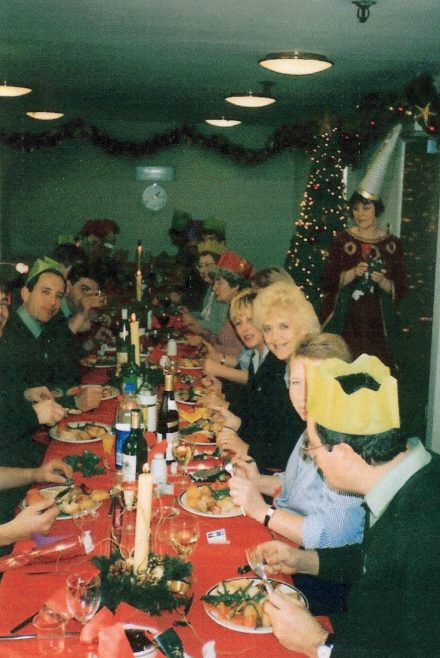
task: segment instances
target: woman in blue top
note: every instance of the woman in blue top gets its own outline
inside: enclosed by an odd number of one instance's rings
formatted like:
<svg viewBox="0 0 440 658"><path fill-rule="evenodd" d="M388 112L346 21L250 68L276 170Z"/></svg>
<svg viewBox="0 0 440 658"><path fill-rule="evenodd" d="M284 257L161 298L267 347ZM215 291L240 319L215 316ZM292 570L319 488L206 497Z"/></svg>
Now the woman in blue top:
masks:
<svg viewBox="0 0 440 658"><path fill-rule="evenodd" d="M361 506L362 499L358 496L338 492L328 486L312 460L307 458L307 436L305 431L292 451L284 472L269 476L260 474L255 463L248 463L247 458L235 457L238 475L230 480L230 490L234 503L242 507L247 515L268 526L272 531L307 548L337 547L361 542L363 537L364 510ZM328 358L338 358L348 362L352 358L344 340L339 336L324 333L305 340L291 358L289 365L289 393L293 406L302 419L306 419L305 400L306 396L304 359L322 360ZM274 505L270 507L263 496L273 497Z"/></svg>

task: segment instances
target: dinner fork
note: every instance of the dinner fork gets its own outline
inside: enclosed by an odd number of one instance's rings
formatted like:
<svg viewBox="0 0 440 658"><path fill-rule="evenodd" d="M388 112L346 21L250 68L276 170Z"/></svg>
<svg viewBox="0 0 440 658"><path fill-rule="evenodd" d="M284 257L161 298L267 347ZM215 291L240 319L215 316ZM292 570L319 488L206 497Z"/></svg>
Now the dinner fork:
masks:
<svg viewBox="0 0 440 658"><path fill-rule="evenodd" d="M275 591L264 569L264 560L256 557L255 549L251 548L245 551L246 556L248 564L257 576L262 579L268 594L272 595Z"/></svg>

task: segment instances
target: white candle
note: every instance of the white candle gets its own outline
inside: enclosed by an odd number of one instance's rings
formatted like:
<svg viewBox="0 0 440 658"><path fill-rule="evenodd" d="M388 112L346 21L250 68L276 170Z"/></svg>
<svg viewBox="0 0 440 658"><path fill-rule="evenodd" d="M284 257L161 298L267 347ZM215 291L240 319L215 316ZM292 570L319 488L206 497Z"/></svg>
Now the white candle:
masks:
<svg viewBox="0 0 440 658"><path fill-rule="evenodd" d="M148 566L148 559L150 539L150 531L153 483L153 478L150 472L147 463L143 468L143 473L139 475L138 480L137 505L134 554L133 569L135 574L141 571L145 571Z"/></svg>
<svg viewBox="0 0 440 658"><path fill-rule="evenodd" d="M136 317L136 314L132 313L130 317L130 339L131 343L135 348L135 361L138 366L140 366L140 346L139 327L139 323Z"/></svg>
<svg viewBox="0 0 440 658"><path fill-rule="evenodd" d="M136 301L140 302L142 299L142 274L140 270L139 269L136 273Z"/></svg>

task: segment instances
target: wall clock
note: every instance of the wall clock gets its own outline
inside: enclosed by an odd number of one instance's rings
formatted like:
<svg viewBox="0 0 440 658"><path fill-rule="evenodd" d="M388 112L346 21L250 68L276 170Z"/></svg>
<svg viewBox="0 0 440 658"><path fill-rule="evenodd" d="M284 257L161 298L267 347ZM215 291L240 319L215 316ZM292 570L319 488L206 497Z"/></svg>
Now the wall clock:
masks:
<svg viewBox="0 0 440 658"><path fill-rule="evenodd" d="M167 202L168 196L166 190L155 182L151 186L146 187L142 195L142 201L145 207L149 210L155 212L163 209Z"/></svg>

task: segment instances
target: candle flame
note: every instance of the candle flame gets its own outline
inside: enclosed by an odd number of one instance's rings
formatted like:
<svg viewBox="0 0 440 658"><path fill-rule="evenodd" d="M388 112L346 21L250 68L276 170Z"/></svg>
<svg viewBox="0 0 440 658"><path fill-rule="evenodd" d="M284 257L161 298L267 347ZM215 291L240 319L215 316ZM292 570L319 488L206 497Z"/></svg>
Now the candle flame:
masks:
<svg viewBox="0 0 440 658"><path fill-rule="evenodd" d="M149 473L150 471L150 469L148 463L145 463L142 468L142 472L145 473Z"/></svg>
<svg viewBox="0 0 440 658"><path fill-rule="evenodd" d="M137 319L136 313L132 312L134 313L131 313L130 318L130 322L134 322L138 320Z"/></svg>

